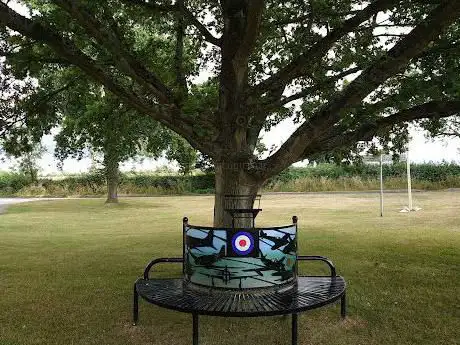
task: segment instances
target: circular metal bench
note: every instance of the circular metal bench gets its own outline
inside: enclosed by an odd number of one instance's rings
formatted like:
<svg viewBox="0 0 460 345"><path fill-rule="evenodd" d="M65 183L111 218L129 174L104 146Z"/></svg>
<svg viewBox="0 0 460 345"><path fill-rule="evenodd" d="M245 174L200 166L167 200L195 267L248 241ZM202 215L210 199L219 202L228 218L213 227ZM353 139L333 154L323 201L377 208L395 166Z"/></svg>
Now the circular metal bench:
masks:
<svg viewBox="0 0 460 345"><path fill-rule="evenodd" d="M139 310L139 297L152 304L165 308L193 314L193 344L198 345L198 331L199 315L231 317L250 317L284 315L292 314L292 345L297 344L297 314L309 310L317 308L340 301L342 318L346 316L346 287L345 280L336 274L335 265L328 259L321 256L301 256L296 254L297 230L296 218L293 217L295 229L287 227L261 229L254 228L239 232L234 229L217 229L206 227L193 227L188 225L188 219L184 218L184 258L163 258L152 260L145 268L143 277L138 279L134 284L133 321L137 325ZM238 240L251 240L255 238L265 243L250 257L239 257L228 248L231 244L232 236ZM159 263L182 263L184 278L150 278L150 270ZM326 263L330 270L330 276L301 276L297 275L298 261L320 261ZM187 238L191 230L203 231L203 235L199 240ZM249 244L241 242L243 254L249 254ZM292 234L277 238L270 231ZM218 241L227 242L227 248L219 249ZM274 259L271 249L276 250L279 260ZM295 252L292 260L292 252L282 248L290 248ZM228 231L226 239L224 234L218 232ZM214 243L212 237L218 238Z"/></svg>

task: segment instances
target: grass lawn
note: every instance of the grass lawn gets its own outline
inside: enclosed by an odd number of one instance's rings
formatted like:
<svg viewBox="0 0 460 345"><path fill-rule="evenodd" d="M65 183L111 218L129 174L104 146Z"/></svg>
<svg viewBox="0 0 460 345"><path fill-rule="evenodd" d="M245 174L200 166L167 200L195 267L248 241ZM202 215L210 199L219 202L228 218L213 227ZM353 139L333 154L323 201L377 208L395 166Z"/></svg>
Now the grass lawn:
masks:
<svg viewBox="0 0 460 345"><path fill-rule="evenodd" d="M192 224L211 225L213 197L188 197L126 198L118 205L104 205L102 199L37 202L12 206L0 218L0 345L51 344L68 345L191 344L191 316L155 307L141 300L139 326L131 327L132 284L150 258L181 255L181 218L187 214ZM299 245L301 254L316 254L331 257L348 284L349 318L341 322L339 308L335 306L301 314L299 321L299 344L379 344L458 344L460 337L460 290L460 192L414 193L414 205L423 207L423 211L407 214L397 212L407 202L404 194L389 194L385 196L385 217L379 217L378 194L348 194L266 195L262 200L263 211L258 217L258 225L287 225L292 215L299 215L300 234ZM261 344L290 344L290 317L277 317L246 319L201 317L200 344ZM180 276L180 265L161 265L157 275ZM301 273L317 273L324 268L317 263L302 263Z"/></svg>

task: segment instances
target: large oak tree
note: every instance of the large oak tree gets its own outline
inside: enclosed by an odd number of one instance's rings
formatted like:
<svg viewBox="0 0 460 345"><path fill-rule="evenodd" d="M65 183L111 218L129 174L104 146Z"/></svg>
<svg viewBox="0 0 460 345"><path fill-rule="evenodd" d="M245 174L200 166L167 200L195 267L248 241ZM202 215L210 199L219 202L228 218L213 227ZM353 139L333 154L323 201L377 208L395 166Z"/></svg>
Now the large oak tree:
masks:
<svg viewBox="0 0 460 345"><path fill-rule="evenodd" d="M3 55L10 59L27 49L30 68L35 64L54 64L62 68L71 65L76 66L119 98L127 106L160 122L186 139L192 146L213 159L216 173L215 225L229 224L229 217L224 208L226 194L245 194L254 196L264 181L297 161L350 147L360 141L368 141L375 137L388 139L390 131L401 130L408 121L434 117L445 117L458 114L460 107L459 91L451 85L458 85L458 73L452 73L451 63L459 58L460 18L460 0L379 0L367 1L345 0L223 0L219 1L181 0L170 1L124 0L91 0L17 1L30 9L28 16L17 13L6 0L0 3L0 25ZM258 159L254 152L260 133L288 117L298 121L299 127L278 149L265 159ZM193 77L203 68L211 70L208 80L201 84L193 83ZM175 45L173 50L163 49L166 43ZM296 101L300 102L300 110L291 105ZM250 197L246 205L238 205L245 208L253 203Z"/></svg>

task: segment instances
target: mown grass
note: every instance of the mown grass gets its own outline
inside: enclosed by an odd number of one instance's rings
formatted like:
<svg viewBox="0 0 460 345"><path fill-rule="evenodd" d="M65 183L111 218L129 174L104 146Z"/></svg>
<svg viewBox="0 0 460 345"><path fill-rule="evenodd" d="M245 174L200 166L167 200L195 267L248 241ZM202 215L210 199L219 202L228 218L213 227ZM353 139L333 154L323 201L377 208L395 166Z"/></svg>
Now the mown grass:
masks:
<svg viewBox="0 0 460 345"><path fill-rule="evenodd" d="M162 309L140 302L140 326L131 327L132 282L142 273L144 265L153 257L181 256L181 218L186 214L194 224L211 224L213 198L189 196L123 200L119 205L104 205L102 200L69 200L29 203L11 207L0 218L0 345L57 344L109 344L191 344L191 319L189 315ZM414 193L414 204L423 208L420 212L405 214L398 213L399 208L407 203L404 193L385 195L385 216L379 217L378 195L372 194L322 195L267 195L262 200L263 211L258 220L259 225L287 224L294 213L300 217L300 253L326 255L336 263L339 273L346 277L348 283L349 317L344 321L340 320L338 306L301 314L299 327L300 344L458 344L459 305L460 223L460 195L456 193ZM200 339L202 344L290 344L289 317L241 319L202 317ZM161 276L179 276L180 266L164 265L156 273ZM302 263L302 273L316 273L323 270L322 266Z"/></svg>

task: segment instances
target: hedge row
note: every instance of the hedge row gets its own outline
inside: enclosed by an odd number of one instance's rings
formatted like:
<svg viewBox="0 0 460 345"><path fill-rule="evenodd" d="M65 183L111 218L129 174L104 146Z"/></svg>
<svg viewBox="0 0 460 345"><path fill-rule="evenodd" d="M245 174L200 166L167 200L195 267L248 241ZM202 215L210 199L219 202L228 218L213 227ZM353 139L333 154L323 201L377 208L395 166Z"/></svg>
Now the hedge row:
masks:
<svg viewBox="0 0 460 345"><path fill-rule="evenodd" d="M310 177L336 179L346 177L359 177L363 179L378 179L380 175L380 168L378 164L372 165L345 165L341 166L330 164L322 164L315 167L300 167L298 168L292 167L284 171L269 181L268 185L281 182L287 182L301 178ZM438 182L443 181L453 176L460 176L460 165L451 163L444 163L440 164L411 164L411 177L417 180L433 182ZM396 164L383 164L383 176L386 178L406 178L406 163L398 163Z"/></svg>
<svg viewBox="0 0 460 345"><path fill-rule="evenodd" d="M14 195L41 194L61 196L74 195L92 195L105 193L106 184L104 176L100 173L86 174L78 176L71 176L60 179L40 179L35 186L28 177L15 173L0 173L0 195ZM120 180L119 191L123 194L169 194L192 193L206 193L213 192L214 186L214 175L180 176L163 176L139 174L133 175L120 174Z"/></svg>
<svg viewBox="0 0 460 345"><path fill-rule="evenodd" d="M32 181L26 176L22 174L16 173L4 173L0 172L0 195L12 195L16 193L22 189L30 185Z"/></svg>
<svg viewBox="0 0 460 345"><path fill-rule="evenodd" d="M299 191L320 190L343 189L343 185L348 184L349 188L361 185L365 188L370 188L379 177L379 165L358 165L340 166L329 164L323 164L315 167L290 168L268 181L263 188L267 191L291 189ZM74 177L66 177L62 179L41 179L37 185L33 185L26 176L14 173L0 173L0 195L53 195L57 196L78 195L96 195L105 193L105 180L103 175L99 173L82 175ZM141 174L122 174L120 178L119 194L135 195L169 194L196 193L212 193L214 189L214 174L190 176L164 176ZM414 181L424 182L420 185L432 189L448 186L457 187L456 181L460 181L460 165L443 163L445 164L415 164L411 166L411 174ZM406 173L406 164L384 165L384 178L395 181L400 180L400 184L404 184ZM321 181L322 187L317 181ZM327 181L327 185L323 181Z"/></svg>

